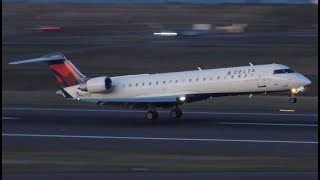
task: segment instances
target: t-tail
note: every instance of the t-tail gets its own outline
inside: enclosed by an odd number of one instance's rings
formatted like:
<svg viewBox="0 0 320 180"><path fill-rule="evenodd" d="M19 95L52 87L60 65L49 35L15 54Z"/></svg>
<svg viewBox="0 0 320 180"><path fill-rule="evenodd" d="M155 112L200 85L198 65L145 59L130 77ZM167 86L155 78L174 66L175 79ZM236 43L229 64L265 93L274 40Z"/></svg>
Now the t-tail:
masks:
<svg viewBox="0 0 320 180"><path fill-rule="evenodd" d="M86 78L63 54L59 53L55 53L53 54L45 55L45 56L38 58L28 60L24 60L15 62L8 63L11 64L22 64L39 62L43 62L48 64L54 75L61 87L61 89L71 86L84 83L86 79Z"/></svg>

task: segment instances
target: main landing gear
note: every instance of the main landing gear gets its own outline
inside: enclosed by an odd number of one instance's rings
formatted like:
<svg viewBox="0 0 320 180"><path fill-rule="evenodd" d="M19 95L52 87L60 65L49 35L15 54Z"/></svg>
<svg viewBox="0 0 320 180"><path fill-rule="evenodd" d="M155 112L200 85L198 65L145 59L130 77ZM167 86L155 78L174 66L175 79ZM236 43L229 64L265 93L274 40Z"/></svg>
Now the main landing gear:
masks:
<svg viewBox="0 0 320 180"><path fill-rule="evenodd" d="M173 108L170 112L170 117L175 120L180 120L180 118L181 118L183 114L181 110L182 109L180 109L177 107ZM153 108L149 108L146 114L146 119L149 120L156 120L158 117L158 112L154 109L156 108L151 107Z"/></svg>
<svg viewBox="0 0 320 180"><path fill-rule="evenodd" d="M170 117L173 119L178 120L182 117L183 113L182 113L181 109L177 108L175 108L171 110L170 113Z"/></svg>
<svg viewBox="0 0 320 180"><path fill-rule="evenodd" d="M148 112L146 114L146 118L149 120L156 120L158 118L158 114L156 110L152 109L153 110L148 110Z"/></svg>

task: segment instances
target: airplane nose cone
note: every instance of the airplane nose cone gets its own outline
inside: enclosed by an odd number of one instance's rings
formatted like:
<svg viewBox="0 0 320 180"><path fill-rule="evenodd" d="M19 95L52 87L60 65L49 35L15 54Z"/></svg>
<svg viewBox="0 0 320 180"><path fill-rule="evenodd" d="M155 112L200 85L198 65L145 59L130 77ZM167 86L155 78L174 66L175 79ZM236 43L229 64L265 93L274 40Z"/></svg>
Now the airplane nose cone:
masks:
<svg viewBox="0 0 320 180"><path fill-rule="evenodd" d="M311 84L311 82L308 78L304 77L303 76L302 83L303 81L303 86L306 86Z"/></svg>

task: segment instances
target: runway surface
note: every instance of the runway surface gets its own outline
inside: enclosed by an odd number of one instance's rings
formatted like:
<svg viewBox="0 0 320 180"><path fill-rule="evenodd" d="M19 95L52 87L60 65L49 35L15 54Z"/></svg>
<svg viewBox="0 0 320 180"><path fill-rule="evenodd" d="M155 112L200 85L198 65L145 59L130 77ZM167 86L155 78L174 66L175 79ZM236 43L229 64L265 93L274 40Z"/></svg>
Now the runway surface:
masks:
<svg viewBox="0 0 320 180"><path fill-rule="evenodd" d="M280 157L284 155L303 157L317 157L318 145L318 115L314 113L293 112L295 113L277 112L225 112L221 111L184 109L184 118L179 121L170 120L168 111L159 111L160 118L156 121L149 121L144 118L146 112L140 111L98 108L69 107L65 108L59 107L3 107L2 122L3 126L2 133L2 149L18 148L35 148L60 150L64 148L79 149L108 149L124 151L166 152L197 153L238 154L245 153L255 159L255 155L274 154ZM172 173L159 173L143 172L117 173L21 173L15 174L5 173L1 176L5 179L114 179L193 179L197 178L206 179L297 179L316 179L319 173L311 171L287 172L264 171L260 172L228 172Z"/></svg>
<svg viewBox="0 0 320 180"><path fill-rule="evenodd" d="M182 149L192 151L221 151L228 152L232 151L251 152L286 152L291 153L308 152L313 153L317 152L318 139L317 135L318 123L318 115L310 113L259 112L231 112L199 111L185 110L183 119L176 121L170 119L167 111L159 111L161 117L156 121L147 121L144 117L146 112L142 111L97 109L71 108L26 108L4 107L2 117L3 127L2 131L3 141L3 145L13 145L17 144L22 145L40 144L43 146L57 146L66 145L74 147L108 147L130 149L161 149L166 150L170 149L177 150Z"/></svg>

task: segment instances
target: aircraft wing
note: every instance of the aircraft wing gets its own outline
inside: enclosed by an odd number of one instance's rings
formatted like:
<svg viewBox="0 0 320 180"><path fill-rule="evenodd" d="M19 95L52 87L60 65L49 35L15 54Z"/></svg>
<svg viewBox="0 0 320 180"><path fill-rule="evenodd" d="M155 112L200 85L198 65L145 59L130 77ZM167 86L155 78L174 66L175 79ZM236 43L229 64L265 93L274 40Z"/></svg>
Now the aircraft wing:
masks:
<svg viewBox="0 0 320 180"><path fill-rule="evenodd" d="M179 98L179 96L156 96L154 97L141 97L123 98L86 98L78 98L77 100L85 101L90 102L100 102L119 103L157 103L163 103L178 102Z"/></svg>

